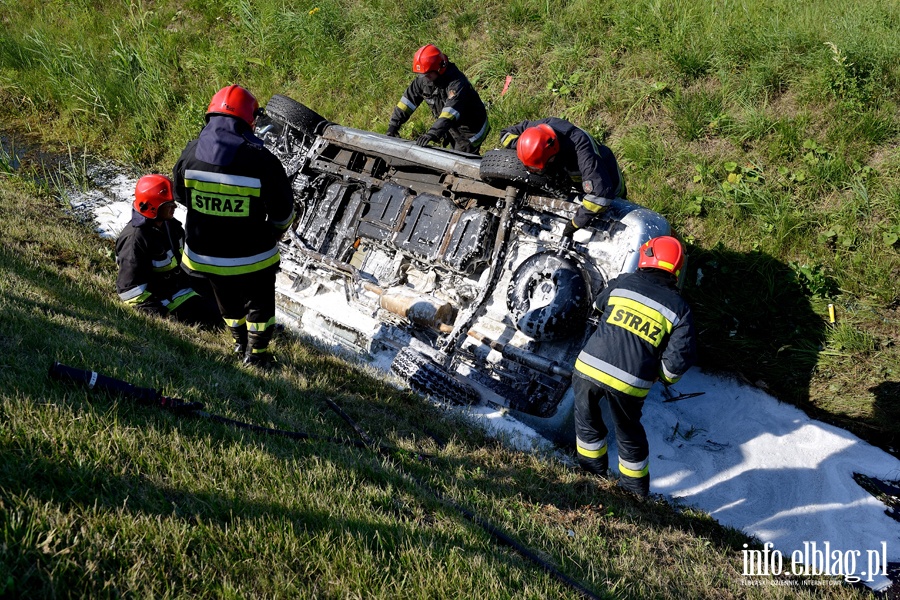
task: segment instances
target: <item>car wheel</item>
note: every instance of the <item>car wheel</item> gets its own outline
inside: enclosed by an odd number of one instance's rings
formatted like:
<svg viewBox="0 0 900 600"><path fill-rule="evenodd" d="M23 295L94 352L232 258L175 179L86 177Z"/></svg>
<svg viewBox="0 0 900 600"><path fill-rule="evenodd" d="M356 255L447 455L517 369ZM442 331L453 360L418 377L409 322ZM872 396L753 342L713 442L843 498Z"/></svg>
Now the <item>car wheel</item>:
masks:
<svg viewBox="0 0 900 600"><path fill-rule="evenodd" d="M470 405L478 402L480 398L476 390L470 386L458 380L440 365L431 359L410 348L404 348L399 351L391 365L391 371L405 381L413 390L431 397L436 400L450 404Z"/></svg>
<svg viewBox="0 0 900 600"><path fill-rule="evenodd" d="M584 331L591 308L592 296L588 276L575 260L552 252L541 252L531 256L521 263L513 274L507 296L507 307L516 329L537 341L553 341L566 339Z"/></svg>
<svg viewBox="0 0 900 600"><path fill-rule="evenodd" d="M329 122L325 118L306 106L286 96L275 94L270 99L265 108L266 115L305 134L316 135L320 133Z"/></svg>
<svg viewBox="0 0 900 600"><path fill-rule="evenodd" d="M553 179L544 175L529 172L517 157L515 149L494 149L486 152L481 160L479 173L482 180L492 185L503 187L510 185L556 196L563 197L567 196L567 191L562 189Z"/></svg>

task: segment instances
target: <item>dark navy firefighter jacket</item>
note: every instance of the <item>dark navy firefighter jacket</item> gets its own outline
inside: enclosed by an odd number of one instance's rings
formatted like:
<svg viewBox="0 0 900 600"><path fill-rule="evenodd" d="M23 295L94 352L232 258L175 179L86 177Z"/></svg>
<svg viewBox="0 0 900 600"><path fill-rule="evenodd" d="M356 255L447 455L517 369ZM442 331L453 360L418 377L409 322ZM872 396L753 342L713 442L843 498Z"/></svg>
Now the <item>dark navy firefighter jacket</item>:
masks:
<svg viewBox="0 0 900 600"><path fill-rule="evenodd" d="M186 269L198 275L240 275L259 271L278 264L281 257L277 242L295 217L292 189L282 164L249 129L244 122L232 117L213 115L197 140L189 142L175 166L173 176L175 201L187 207L186 236L183 264Z"/></svg>
<svg viewBox="0 0 900 600"><path fill-rule="evenodd" d="M656 269L644 269L636 272L623 274L609 282L608 286L596 299L595 308L602 313L599 325L576 360L575 373L617 393L644 399L657 377L669 385L677 382L696 360L696 334L690 307L680 295L675 277Z"/></svg>
<svg viewBox="0 0 900 600"><path fill-rule="evenodd" d="M550 169L568 177L574 183L580 186L585 194L573 220L574 225L579 228L587 225L595 215L605 210L614 198L626 198L626 186L614 154L608 147L595 141L588 133L566 120L554 116L532 121L523 121L502 130L500 141L502 146L508 148L516 148L518 138L526 129L547 123L556 133L559 145L559 150Z"/></svg>
<svg viewBox="0 0 900 600"><path fill-rule="evenodd" d="M162 222L160 228L133 209L132 219L123 229L116 241L116 261L118 268L116 287L120 299L133 307L156 314L164 315L174 310L189 298L196 295L180 266L184 239L184 231L179 221L173 218Z"/></svg>
<svg viewBox="0 0 900 600"><path fill-rule="evenodd" d="M428 105L435 120L428 132L434 140L443 140L453 129L458 136L464 136L473 147L478 148L489 133L487 111L477 92L462 72L453 63L449 63L447 70L432 83L423 75L417 76L411 83L393 111L389 124L389 129L396 131L404 124L423 101Z"/></svg>

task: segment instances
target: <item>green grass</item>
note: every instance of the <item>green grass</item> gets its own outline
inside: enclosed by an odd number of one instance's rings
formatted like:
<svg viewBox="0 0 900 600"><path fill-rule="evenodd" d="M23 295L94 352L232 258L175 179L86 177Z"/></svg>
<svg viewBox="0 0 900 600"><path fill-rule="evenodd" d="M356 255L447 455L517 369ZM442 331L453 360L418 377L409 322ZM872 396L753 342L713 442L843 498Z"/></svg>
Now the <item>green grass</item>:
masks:
<svg viewBox="0 0 900 600"><path fill-rule="evenodd" d="M741 553L746 537L690 510L675 511L662 500L640 501L569 467L556 456L514 452L414 395L400 391L289 335L275 341L284 368L268 375L246 370L233 361L223 335L138 316L115 300L110 244L48 203L47 191L16 178L0 183L0 436L0 597L145 597L164 598L361 597L558 598L579 596L463 518L453 506L438 500L435 491L489 520L602 598L801 597L858 598L850 588L753 588L740 585ZM340 444L259 436L206 420L184 418L47 377L54 360L204 403L210 412L258 424L351 440L354 432L325 404L331 398L379 442L404 450L386 455ZM434 458L417 460L415 452L426 452Z"/></svg>
<svg viewBox="0 0 900 600"><path fill-rule="evenodd" d="M413 398L356 375L293 340L284 349L294 371L264 379L233 368L218 338L134 317L113 302L109 244L92 239L75 221L45 222L43 213L58 202L39 186L32 190L11 173L62 184L88 185L78 165L85 153L106 156L145 171L168 172L186 142L197 134L210 96L222 85L241 82L262 99L285 93L343 125L381 131L409 79L412 52L426 41L436 42L469 75L488 104L493 130L485 147L495 146L502 127L527 118L564 115L600 137L620 158L632 200L662 213L689 244L686 296L698 314L702 367L741 374L746 380L884 447L900 448L900 421L896 399L900 376L900 144L900 7L890 0L711 3L694 0L508 0L475 3L463 0L186 1L125 2L0 0L0 114L9 143L0 155L0 183L3 187L2 377L18 392L5 392L4 456L17 456L4 476L5 528L24 565L28 590L84 589L84 595L113 595L122 588L148 595L268 596L390 594L401 576L373 558L354 583L339 574L363 555L403 548L419 572L442 573L444 561L485 566L432 582L437 588L466 590L460 596L502 597L498 581L528 581L526 596L556 595L557 589L450 517L441 515L434 539L391 524L375 530L392 542L367 544L367 510L398 511L385 487L407 489L375 459L346 451L243 438L47 384L42 371L56 358L209 402L215 410L261 422L346 433L320 402L336 392L347 408L361 411L370 430L400 445L428 440L417 424L437 418ZM564 540L547 551L577 575L616 596L673 597L678 586L712 597L723 571L698 573L691 560L706 555L681 518L646 508L674 528L681 558L651 564L640 552L609 562L606 544L669 546L658 527L652 541L641 540L636 523L650 516L606 490L628 514L626 531L573 550ZM304 534L306 506L279 487L268 503L253 496L250 472L225 476L204 444L224 444L233 452L254 443L272 462L260 467L316 496L329 485L296 482L296 464L354 465L365 462L366 481L328 515L327 533ZM479 453L486 441L460 427L452 450L460 464L543 471L529 482L562 481L560 493L540 500L598 528L609 520L579 510L596 492L583 479L490 445L490 457ZM236 543L251 547L286 513L295 537L283 541L285 558L269 557L294 579L263 573L234 577L221 565L245 560L222 532L232 524L218 509L232 500L260 517L241 521ZM475 493L468 474L461 492L496 519L510 509L508 527L543 545L548 516L522 512L521 483ZM142 480L142 449L148 444L198 449L203 466L221 474L199 486L187 461ZM65 433L83 421L102 425L102 444L128 439L129 453L119 461L88 450L89 431ZM138 573L158 548L185 571L171 583ZM48 532L77 549L58 556L42 545ZM120 548L102 534L120 527L136 549ZM186 560L173 549L198 531L206 528ZM27 485L30 464L50 468L55 476ZM734 546L717 532L712 556L732 556ZM401 133L411 138L428 125L421 110ZM663 574L643 584L627 560ZM339 526L353 501L362 506L345 531ZM322 564L313 551L325 552L342 570ZM216 582L200 587L191 569ZM177 439L184 427L192 429L187 446ZM836 307L837 324L828 323L828 303ZM429 595L425 576L412 589ZM324 550L350 548L343 559ZM71 164L59 174L55 155ZM113 572L116 580L104 589L103 575ZM428 504L427 523L440 511ZM457 427L441 425L448 440ZM95 551L86 540L104 540ZM92 523L83 535L75 524Z"/></svg>

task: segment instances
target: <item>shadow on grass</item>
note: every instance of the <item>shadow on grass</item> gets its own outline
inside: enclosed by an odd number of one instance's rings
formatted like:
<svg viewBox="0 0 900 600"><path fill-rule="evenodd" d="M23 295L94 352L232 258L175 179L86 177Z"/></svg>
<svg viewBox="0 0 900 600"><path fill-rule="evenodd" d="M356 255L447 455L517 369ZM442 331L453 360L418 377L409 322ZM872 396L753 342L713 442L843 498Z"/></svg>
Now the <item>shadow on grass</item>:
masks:
<svg viewBox="0 0 900 600"><path fill-rule="evenodd" d="M221 449L252 444L280 457L317 455L357 474L356 478L398 488L395 478L382 472L375 460L341 448L257 436L212 423L183 421L157 410L131 407L126 399L116 406L108 396L48 380L48 367L56 360L151 387L162 378L200 385L199 395L216 393L197 371L215 369L214 379L230 372L276 397L289 395L288 384L276 376L256 375L207 355L191 340L174 335L166 324L123 310L113 299L97 294L71 277L74 271L64 272L65 264L36 264L23 259L11 248L0 249L0 273L14 274L18 287L0 302L0 349L5 357L0 362L0 385L21 397L32 398L74 420L115 410L114 420L127 429L177 430L190 446L212 437ZM404 523L412 518L399 509L396 522L385 526L382 514L366 518L337 518L321 510L294 510L277 501L256 501L211 490L202 492L159 485L141 474L139 466L128 460L115 468L73 456L71 441L53 440L42 433L6 429L6 443L0 444L0 504L4 504L0 527L6 541L0 556L0 595L53 596L59 593L110 593L96 574L125 574L133 566L128 552L117 552L105 543L77 558L40 549L39 542L53 527L51 514L31 514L28 504L53 505L62 513L99 511L106 514L140 514L193 525L211 523L225 531L238 518L286 521L296 528L300 542L330 532L338 536L345 532L378 547L376 553L407 544L460 550L474 562L485 553L468 536L440 534L425 525ZM173 575L177 589L209 592L182 570ZM267 422L258 415L246 416L255 406L225 401L237 419ZM75 547L79 532L63 531L54 534ZM232 383L231 390L241 393L243 385ZM9 405L0 410L4 422ZM92 525L91 535L101 535ZM179 541L171 539L173 552Z"/></svg>
<svg viewBox="0 0 900 600"><path fill-rule="evenodd" d="M109 397L48 380L47 369L54 360L153 388L166 381L175 389L193 388L194 400L216 399L210 409L246 421L279 426L278 409L285 409L287 421L306 420L313 433L329 436L331 424L315 406L293 411L283 403L296 397L284 377L249 373L202 348L191 335L181 336L167 324L124 310L113 297L98 293L91 277L84 277L63 258L34 260L34 240L26 250L14 243L0 250L0 274L9 284L0 305L0 351L0 386L61 412L63 420L93 418L105 423L110 417L126 429L162 431L176 430L189 447L212 438L223 451L250 444L283 459L314 455L336 464L347 478L372 482L388 490L409 488L395 475L384 471L377 458L360 451L248 434L212 423L182 421L164 413L111 402ZM448 554L461 552L466 562L479 563L485 555L484 544L463 533L448 535L420 523L409 523L414 512L391 506L373 512L372 518L339 518L320 510L292 510L276 500L269 502L207 490L200 492L164 486L143 476L139 467L126 457L122 465L104 465L91 458L91 451L77 459L71 446L91 443L85 439L53 440L42 433L8 430L7 442L0 445L2 458L0 494L7 516L20 515L2 524L7 544L0 562L0 597L12 590L12 594L51 596L65 590L100 591L104 585L88 572L121 576L131 568L127 554L100 549L75 557L44 552L37 544L54 527L50 520L55 511L78 514L99 509L104 522L118 514L145 515L191 526L212 523L224 529L237 517L290 522L301 542L326 533L370 541L376 554L406 545L446 548ZM244 402L220 396L216 380L229 379L221 388L234 395L255 391L274 397L270 402ZM358 383L345 370L339 386L350 392L366 392L372 384ZM288 366L312 374L323 359L311 352L308 362ZM182 572L179 588L202 590ZM426 514L436 510L436 501L423 497ZM500 561L528 569L512 554ZM78 531L57 532L73 545ZM384 524L384 511L395 514L393 523ZM96 524L87 526L91 535L103 535ZM33 505L53 505L49 511L33 511Z"/></svg>
<svg viewBox="0 0 900 600"><path fill-rule="evenodd" d="M872 415L867 421L872 424L873 432L869 435L878 440L877 445L886 449L895 456L900 455L900 434L895 430L888 429L885 424L900 424L900 382L885 381L868 389L874 394L874 399Z"/></svg>
<svg viewBox="0 0 900 600"><path fill-rule="evenodd" d="M812 310L808 296L791 267L762 252L740 253L717 247L709 250L692 246L684 294L693 309L699 335L699 364L704 368L740 374L749 382L765 389L781 400L806 408L809 403L809 388L818 353L826 338L824 320Z"/></svg>
<svg viewBox="0 0 900 600"><path fill-rule="evenodd" d="M813 418L836 425L877 446L896 455L900 435L896 424L900 423L900 410L897 400L900 384L886 382L870 390L876 395L871 417L852 420L821 407L815 398L810 397L810 384L822 349L827 344L826 319L814 311L810 303L810 294L801 283L793 269L770 256L759 252L739 253L716 247L709 250L692 246L684 294L693 308L699 334L699 364L708 369L740 374L747 382L762 388L780 400L798 406Z"/></svg>
<svg viewBox="0 0 900 600"><path fill-rule="evenodd" d="M272 543L262 555L281 554L282 565L297 562L304 565L295 575L317 579L329 574L310 567L302 549L322 536L338 539L345 535L371 546L373 555L409 546L452 550L475 562L485 552L463 534L439 534L425 521L413 521L417 516L397 502L398 519L387 525L381 510L351 518L335 516L327 510L290 508L278 500L264 501L247 499L245 494L190 490L158 485L136 471L120 475L105 467L58 460L58 450L48 441L31 440L28 450L0 447L0 454L7 456L0 471L3 479L0 502L5 501L8 507L0 522L6 545L0 555L0 576L7 569L15 597L53 597L59 594L108 596L110 579L122 581L135 562L151 555L159 564L145 565L154 570L167 563L166 577L178 590L189 595L208 595L210 582L197 580L200 569L220 580L234 575L229 561L246 559L239 550L221 548L216 544ZM85 522L81 530L55 531L55 545L77 553L77 558L49 551L39 543L54 529L54 514L27 514L31 511L16 504L23 497L41 505L54 504L63 515L71 515L75 522ZM246 531L258 528L289 527L297 543ZM149 516L160 524L143 530L135 516ZM115 596L137 592L127 587L116 590ZM109 537L99 541L103 529L109 529ZM132 425L141 424L138 414ZM187 552L180 552L187 542ZM130 534L126 526L135 527Z"/></svg>

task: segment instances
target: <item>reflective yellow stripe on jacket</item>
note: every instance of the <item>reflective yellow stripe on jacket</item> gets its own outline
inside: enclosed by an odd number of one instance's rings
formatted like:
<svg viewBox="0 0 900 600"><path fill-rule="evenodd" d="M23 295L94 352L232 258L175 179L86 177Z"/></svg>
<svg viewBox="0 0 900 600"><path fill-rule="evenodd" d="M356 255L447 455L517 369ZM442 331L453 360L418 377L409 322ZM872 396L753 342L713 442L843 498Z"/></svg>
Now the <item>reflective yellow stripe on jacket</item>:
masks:
<svg viewBox="0 0 900 600"><path fill-rule="evenodd" d="M185 173L185 187L199 191L232 196L251 197L260 197L261 183L258 178L189 169Z"/></svg>
<svg viewBox="0 0 900 600"><path fill-rule="evenodd" d="M163 259L151 261L151 267L154 272L163 273L170 271L178 267L179 263L173 252L170 250Z"/></svg>
<svg viewBox="0 0 900 600"><path fill-rule="evenodd" d="M632 375L609 363L598 359L582 351L575 363L575 370L592 379L600 382L620 392L633 396L642 398L647 396L654 381L645 380Z"/></svg>
<svg viewBox="0 0 900 600"><path fill-rule="evenodd" d="M259 271L278 263L280 259L280 252L277 246L265 252L249 257L228 258L212 257L194 253L186 244L182 262L191 270L201 272L222 275L239 275Z"/></svg>
<svg viewBox="0 0 900 600"><path fill-rule="evenodd" d="M609 315L606 320L608 324L620 327L648 342L655 347L659 346L665 335L670 334L673 328L672 322L663 315L659 308L665 308L658 304L654 307L648 306L646 302L640 302L624 296L611 296L609 300Z"/></svg>

